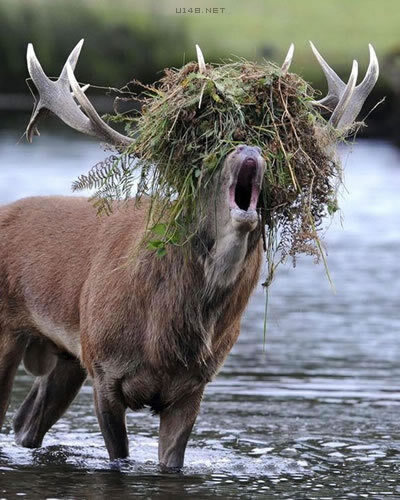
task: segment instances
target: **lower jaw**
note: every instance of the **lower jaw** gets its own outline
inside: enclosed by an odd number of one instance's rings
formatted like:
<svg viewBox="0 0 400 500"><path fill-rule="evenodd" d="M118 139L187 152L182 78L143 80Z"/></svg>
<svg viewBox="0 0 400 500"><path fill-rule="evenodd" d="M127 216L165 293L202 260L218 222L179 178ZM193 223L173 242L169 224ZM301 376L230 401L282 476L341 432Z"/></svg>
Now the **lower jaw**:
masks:
<svg viewBox="0 0 400 500"><path fill-rule="evenodd" d="M246 211L236 207L230 210L232 222L235 227L242 230L249 231L254 230L257 226L259 218L257 211L254 209L249 209Z"/></svg>

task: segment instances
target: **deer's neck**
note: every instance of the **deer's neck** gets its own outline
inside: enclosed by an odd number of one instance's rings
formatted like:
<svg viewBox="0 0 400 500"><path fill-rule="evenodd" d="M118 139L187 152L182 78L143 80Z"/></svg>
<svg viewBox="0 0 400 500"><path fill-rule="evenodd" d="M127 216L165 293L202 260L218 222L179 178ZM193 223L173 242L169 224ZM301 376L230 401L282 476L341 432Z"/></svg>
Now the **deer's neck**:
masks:
<svg viewBox="0 0 400 500"><path fill-rule="evenodd" d="M239 318L258 279L260 259L253 256L259 253L260 231L246 235L241 247L238 242L227 239L218 245L203 238L194 239L189 249L173 248L162 259L149 254L141 267L139 281L158 285L151 291L151 321L145 321L152 327L147 336L152 347L156 346L156 351L151 354L156 356L155 364L166 362L172 366L178 364L189 367L195 364L202 366L213 358L213 340L216 335L220 336L222 332L216 332L216 325L230 325ZM238 304L236 309L230 306L234 303Z"/></svg>

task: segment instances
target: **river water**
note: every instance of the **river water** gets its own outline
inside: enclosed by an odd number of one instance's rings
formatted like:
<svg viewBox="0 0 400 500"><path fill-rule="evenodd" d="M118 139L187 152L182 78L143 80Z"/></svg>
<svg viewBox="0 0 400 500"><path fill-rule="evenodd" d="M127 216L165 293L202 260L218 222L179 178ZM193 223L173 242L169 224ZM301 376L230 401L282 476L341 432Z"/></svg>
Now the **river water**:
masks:
<svg viewBox="0 0 400 500"><path fill-rule="evenodd" d="M333 293L321 264L315 265L311 258L300 258L295 269L289 263L281 267L271 290L266 348L263 352L263 332L264 296L260 285L252 299L243 322L241 336L218 377L209 385L186 453L186 467L181 474L161 474L157 467L157 419L145 411L128 414L131 457L118 471L110 466L94 413L90 383L86 384L67 413L49 432L41 449L29 450L14 445L12 417L33 381L21 368L16 380L11 404L0 440L0 498L128 498L132 497L174 499L190 497L195 498L383 498L400 495L400 308L399 250L400 246L400 153L387 143L359 141L352 149L342 149L347 189L341 198L342 217L336 217L325 237L330 271L337 291ZM3 129L0 136L0 203L31 194L69 193L71 181L103 157L105 153L97 145L72 135L66 137L54 132L35 140L33 145L18 143L16 131Z"/></svg>

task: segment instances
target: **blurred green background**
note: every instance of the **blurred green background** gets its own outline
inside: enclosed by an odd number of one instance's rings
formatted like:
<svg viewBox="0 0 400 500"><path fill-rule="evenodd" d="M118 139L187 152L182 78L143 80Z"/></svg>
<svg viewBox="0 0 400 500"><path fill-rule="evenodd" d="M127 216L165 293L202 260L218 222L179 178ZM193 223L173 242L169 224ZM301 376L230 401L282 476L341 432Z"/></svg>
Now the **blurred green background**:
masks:
<svg viewBox="0 0 400 500"><path fill-rule="evenodd" d="M207 60L217 61L234 55L258 60L264 57L277 62L282 62L291 42L295 43L296 49L292 69L323 91L325 87L324 77L308 45L308 40L312 40L329 62L343 78L347 79L354 57L359 61L361 77L368 62L368 42L374 43L381 65L381 76L376 90L368 103L372 107L384 94L388 98L371 117L369 134L390 136L398 115L400 86L400 7L395 0L268 0L116 0L0 0L0 51L2 62L0 85L0 108L24 107L15 95L27 94L25 54L27 42L33 42L39 59L48 75L57 76L68 54L80 38L86 39L76 72L78 80L98 85L120 87L133 78L146 82L157 80L163 67L178 66L195 57L194 44L199 42ZM203 13L187 12L191 9L200 8ZM214 13L205 13L205 8L214 8Z"/></svg>

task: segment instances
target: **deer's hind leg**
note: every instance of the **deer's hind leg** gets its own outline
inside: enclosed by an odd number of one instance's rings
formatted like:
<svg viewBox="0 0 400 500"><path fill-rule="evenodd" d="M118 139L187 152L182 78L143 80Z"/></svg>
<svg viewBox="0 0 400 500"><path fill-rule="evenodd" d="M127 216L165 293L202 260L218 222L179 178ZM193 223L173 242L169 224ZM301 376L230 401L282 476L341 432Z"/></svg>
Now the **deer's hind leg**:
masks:
<svg viewBox="0 0 400 500"><path fill-rule="evenodd" d="M77 359L70 355L63 353L57 356L57 361L51 372L36 378L30 391L18 411L14 419L14 427L17 443L25 447L32 448L40 447L46 433L64 413L72 402L86 378L86 372Z"/></svg>
<svg viewBox="0 0 400 500"><path fill-rule="evenodd" d="M25 335L19 333L6 328L3 329L0 322L0 430L4 422L5 416L9 403L11 391L17 368L21 361L26 343L26 339Z"/></svg>

